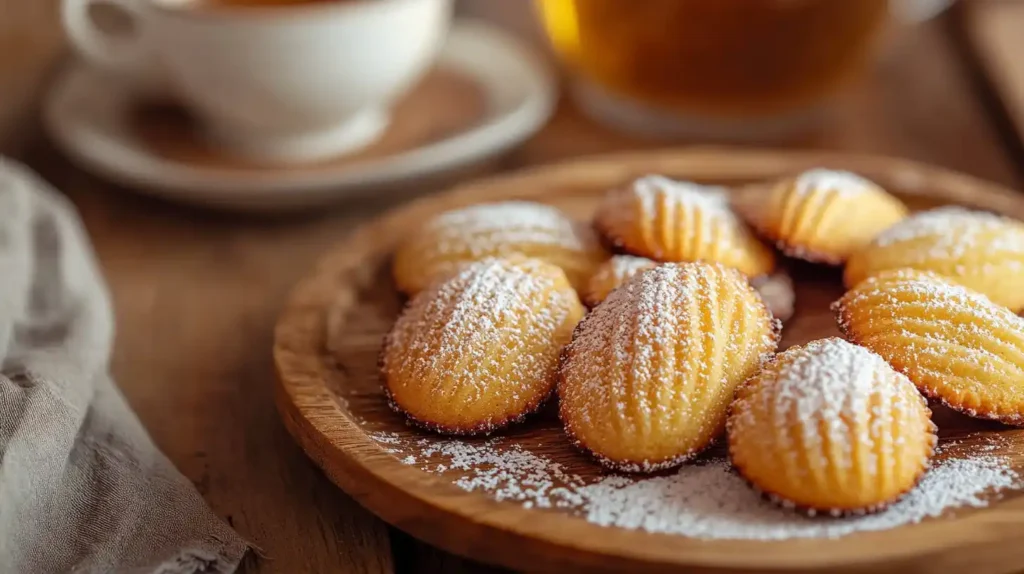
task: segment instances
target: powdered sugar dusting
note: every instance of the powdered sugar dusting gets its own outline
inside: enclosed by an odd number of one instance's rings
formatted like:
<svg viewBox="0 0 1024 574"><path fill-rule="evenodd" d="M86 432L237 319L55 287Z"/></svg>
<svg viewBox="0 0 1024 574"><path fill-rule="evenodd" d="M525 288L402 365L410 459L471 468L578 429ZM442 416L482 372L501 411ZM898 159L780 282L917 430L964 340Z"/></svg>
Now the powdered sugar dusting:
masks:
<svg viewBox="0 0 1024 574"><path fill-rule="evenodd" d="M673 203L695 205L712 211L730 213L727 195L725 189L719 186L709 186L686 181L675 180L659 175L647 175L634 181L631 189L634 194L642 199L645 205L653 206L647 212L652 213L654 203L662 196L669 198Z"/></svg>
<svg viewBox="0 0 1024 574"><path fill-rule="evenodd" d="M426 230L434 236L439 253L458 252L469 249L474 257L511 253L525 245L541 245L581 251L593 249L595 242L592 232L588 227L574 222L558 209L544 204L522 201L509 201L497 203L480 204L444 213L428 222Z"/></svg>
<svg viewBox="0 0 1024 574"><path fill-rule="evenodd" d="M965 309L969 313L958 322L954 330L923 334L927 344L916 345L908 349L917 355L944 354L945 346L936 343L960 339L984 342L992 339L994 332L1024 332L1024 320L1004 307L995 304L985 296L931 273L908 270L898 270L870 278L834 304L840 328L844 333L853 333L857 326L850 323L851 315L841 310L874 306L878 300L886 310L885 321L895 329L884 334L889 337L901 339L906 343L917 339L919 335L912 326L920 321L919 317L933 317L937 323L944 317L960 317ZM1004 361L1006 353L990 352L982 345L958 345L958 352L971 354L978 367L991 370L993 361ZM905 312L911 307L921 310L914 313Z"/></svg>
<svg viewBox="0 0 1024 574"><path fill-rule="evenodd" d="M604 300L610 292L619 287L636 274L656 266L659 263L647 258L628 255L616 255L602 264L589 280L586 295L586 301L592 308Z"/></svg>
<svg viewBox="0 0 1024 574"><path fill-rule="evenodd" d="M676 229L667 240L679 243L676 248L693 240L697 246L712 246L717 241L725 241L729 238L715 229L722 224L740 225L739 220L732 211L724 188L674 180L658 175L648 175L637 179L627 189L614 192L605 200L598 217L605 227L624 228L664 220L671 221L677 218L687 218L691 223L684 229ZM693 226L697 227L698 234L692 237ZM720 246L724 252L728 246ZM661 248L652 244L652 248ZM697 226L696 221L703 222Z"/></svg>
<svg viewBox="0 0 1024 574"><path fill-rule="evenodd" d="M611 270L612 274L617 278L619 284L623 283L627 279L640 272L651 268L659 264L652 260L646 258L629 255L616 255L610 259Z"/></svg>
<svg viewBox="0 0 1024 574"><path fill-rule="evenodd" d="M877 294L875 289L889 291L893 296L886 299L893 304L930 303L937 307L933 310L948 313L955 310L968 307L976 310L988 319L996 320L1013 317L1013 313L1003 313L1004 309L994 305L989 298L978 292L966 288L934 273L907 269L902 269L885 273L869 279L849 293L851 302L861 297L869 297ZM892 320L898 321L900 317L895 315ZM1003 324L1002 327L1012 327L1012 324ZM1016 323L1012 318L1007 320Z"/></svg>
<svg viewBox="0 0 1024 574"><path fill-rule="evenodd" d="M811 518L782 509L763 499L732 471L727 461L721 458L685 466L672 475L649 478L614 476L586 479L568 471L564 466L507 439L493 439L482 443L451 440L409 439L405 448L419 451L417 466L424 471L453 477L453 484L461 489L485 494L499 500L514 501L527 508L558 508L597 525L706 539L780 540L795 538L836 538L860 532L886 530L938 517L954 509L985 507L998 491L1024 486L1006 458L994 454L983 444L970 451L956 444L957 457L938 461L914 490L889 508L874 515L843 518L821 517ZM371 435L376 441L392 445L399 435L382 433Z"/></svg>
<svg viewBox="0 0 1024 574"><path fill-rule="evenodd" d="M643 257L621 254L614 256L604 263L590 279L586 295L587 303L592 307L603 301L611 291L624 284L635 275L659 265L659 262ZM750 279L750 283L759 294L774 316L784 322L790 319L794 312L795 292L792 280L787 272L781 270L769 275L764 275Z"/></svg>
<svg viewBox="0 0 1024 574"><path fill-rule="evenodd" d="M865 531L884 530L939 516L950 508L986 506L983 494L988 491L1007 488L1017 484L1018 477L1002 458L982 455L969 458L944 461L931 470L917 488L898 503L878 514L841 519L826 517L809 518L780 509L762 499L731 471L726 460L716 460L705 465L687 467L675 475L628 483L623 479L607 479L585 488L587 520L597 524L702 538L772 540L796 538L834 538Z"/></svg>
<svg viewBox="0 0 1024 574"><path fill-rule="evenodd" d="M522 502L527 507L549 508L553 507L572 508L584 504L585 500L576 490L584 484L580 477L565 472L560 464L546 460L524 449L521 445L511 444L502 449L495 448L499 440L492 440L476 445L453 441L444 441L428 444L423 447L422 456L427 457L439 454L450 462L434 467L434 472L444 472L450 469L469 471L469 475L457 479L454 484L461 489L469 491L483 491L491 494L498 500L509 500Z"/></svg>
<svg viewBox="0 0 1024 574"><path fill-rule="evenodd" d="M857 195L870 191L878 191L879 189L876 185L864 178L852 172L819 168L806 171L797 177L794 184L794 193L799 196L804 196L824 191L845 196Z"/></svg>
<svg viewBox="0 0 1024 574"><path fill-rule="evenodd" d="M897 369L911 374L918 386L926 395L940 399L949 406L972 416L997 419L1010 424L1022 424L1020 384L1024 355L1024 319L983 295L928 272L899 270L884 273L866 280L833 304L840 330L853 339L879 353Z"/></svg>
<svg viewBox="0 0 1024 574"><path fill-rule="evenodd" d="M657 175L649 175L634 181L630 191L640 200L642 219L654 221L659 211L659 203L664 202L670 213L678 213L684 210L696 210L707 218L707 225L701 226L701 234L698 238L702 244L710 244L716 240L713 223L718 222L727 222L731 224L738 224L738 220L731 210L728 201L728 197L722 188L702 185L690 182L673 180Z"/></svg>
<svg viewBox="0 0 1024 574"><path fill-rule="evenodd" d="M773 414L774 420L768 421L777 432L762 432L752 409L734 407L735 417L729 422L737 436L743 435L744 440L760 441L763 449L772 449L779 437L785 440L791 438L786 431L796 421L801 422L800 447L783 449L791 458L791 466L800 467L799 458L809 452L824 456L828 445L828 466L844 469L853 468L858 444L871 455L865 465L871 473L878 471L874 446L879 444L881 460L893 460L895 444L881 437L892 433L894 414L910 411L913 407L909 400L924 403L912 383L904 375L894 372L879 355L834 336L789 349L777 357L773 372L762 375L763 381L736 402L760 401L758 412ZM871 424L854 424L869 412ZM873 401L885 407L872 410ZM824 435L820 424L824 423Z"/></svg>
<svg viewBox="0 0 1024 574"><path fill-rule="evenodd" d="M917 263L933 259L959 259L968 254L976 253L983 242L987 251L1024 254L1024 227L1017 222L1005 217L985 212L970 210L957 206L946 206L915 214L885 231L875 239L874 246L886 247L905 242L920 241L924 244L917 254Z"/></svg>
<svg viewBox="0 0 1024 574"><path fill-rule="evenodd" d="M614 292L585 319L565 352L559 396L566 429L607 466L626 471L649 471L674 466L705 446L724 426L725 409L736 385L745 378L777 347L778 327L740 273L716 263L662 264L634 277ZM583 435L603 435L607 441L611 433L589 432L604 425L616 429L614 443L626 442L641 450L645 443L661 443L665 433L680 437L677 452L639 452L632 461L606 459L608 444L588 444ZM717 309L709 318L700 312L702 305Z"/></svg>
<svg viewBox="0 0 1024 574"><path fill-rule="evenodd" d="M430 404L445 398L446 403L468 409L486 399L492 404L503 405L512 412L540 401L550 390L560 348L556 339L561 332L568 339L574 314L582 312L576 296L567 283L557 284L561 272L546 263L532 259L509 260L486 258L464 268L458 275L418 294L398 319L388 337L382 362L388 388L397 403L405 395L415 396L418 409L431 411ZM536 341L545 342L541 351L534 351ZM401 408L408 413L409 404Z"/></svg>
<svg viewBox="0 0 1024 574"><path fill-rule="evenodd" d="M666 262L709 261L724 263L737 268L750 277L766 274L775 267L775 255L759 240L732 210L725 189L651 175L635 180L627 186L609 192L599 206L594 218L594 226L606 243L611 245L615 250Z"/></svg>

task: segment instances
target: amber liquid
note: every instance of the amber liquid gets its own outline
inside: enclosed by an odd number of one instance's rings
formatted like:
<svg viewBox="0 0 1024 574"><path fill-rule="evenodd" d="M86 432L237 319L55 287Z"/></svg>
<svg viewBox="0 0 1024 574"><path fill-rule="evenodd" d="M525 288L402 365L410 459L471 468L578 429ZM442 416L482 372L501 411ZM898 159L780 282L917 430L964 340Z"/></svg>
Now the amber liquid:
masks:
<svg viewBox="0 0 1024 574"><path fill-rule="evenodd" d="M838 87L869 60L873 43L888 16L888 0L536 0L545 29L557 53L575 73L613 94L653 106L686 112L733 116L778 113L810 105Z"/></svg>

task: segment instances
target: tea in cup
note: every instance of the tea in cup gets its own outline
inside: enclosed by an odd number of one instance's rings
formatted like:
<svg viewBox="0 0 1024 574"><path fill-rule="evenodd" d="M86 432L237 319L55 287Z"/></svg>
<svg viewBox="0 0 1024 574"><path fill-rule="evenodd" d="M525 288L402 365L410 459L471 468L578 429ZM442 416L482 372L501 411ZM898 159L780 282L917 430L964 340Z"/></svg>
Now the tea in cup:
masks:
<svg viewBox="0 0 1024 574"><path fill-rule="evenodd" d="M656 135L709 137L715 139L758 139L786 132L813 114L825 100L870 63L890 11L890 0L595 0L534 0L543 27L557 55L572 76L576 100L592 117L628 130Z"/></svg>

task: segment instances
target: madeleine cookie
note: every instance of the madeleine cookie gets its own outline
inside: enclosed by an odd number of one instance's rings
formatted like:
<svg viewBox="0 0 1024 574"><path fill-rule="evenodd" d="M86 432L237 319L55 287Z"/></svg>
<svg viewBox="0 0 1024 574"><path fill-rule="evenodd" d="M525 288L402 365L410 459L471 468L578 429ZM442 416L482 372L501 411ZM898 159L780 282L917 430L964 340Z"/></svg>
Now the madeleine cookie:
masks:
<svg viewBox="0 0 1024 574"><path fill-rule="evenodd" d="M649 472L677 465L706 448L724 429L727 409L737 385L752 374L777 347L780 327L741 273L718 263L664 264L634 276L593 310L577 328L572 341L563 352L559 375L560 415L571 441L609 468L629 472Z"/></svg>
<svg viewBox="0 0 1024 574"><path fill-rule="evenodd" d="M896 270L884 272L857 285L833 305L840 329L849 340L875 351L906 376L926 395L939 400L951 408L974 417L998 420L1008 424L1024 426L1024 320L1005 307L995 304L983 295L956 284L934 273L912 270Z"/></svg>
<svg viewBox="0 0 1024 574"><path fill-rule="evenodd" d="M603 301L611 291L619 287L634 275L655 267L658 263L650 259L627 255L615 255L599 267L588 283L588 288L584 294L584 302L590 307L594 307ZM791 318L794 312L795 296L794 287L791 279L785 271L779 270L769 276L761 276L750 280L751 285L756 289L774 316L784 322Z"/></svg>
<svg viewBox="0 0 1024 574"><path fill-rule="evenodd" d="M488 257L503 257L517 254L544 260L561 268L574 286L582 291L595 268L608 258L593 231L584 224L575 222L555 208L537 203L518 201L477 205L443 213L430 220L399 247L393 258L392 271L398 289L410 296L427 287L433 280L445 278L457 273L461 265Z"/></svg>
<svg viewBox="0 0 1024 574"><path fill-rule="evenodd" d="M537 409L553 390L560 353L585 311L561 268L539 260L518 257L510 260L489 258L467 265L454 277L438 283L414 296L386 338L380 359L383 384L391 406L415 424L445 434L485 434L516 421Z"/></svg>
<svg viewBox="0 0 1024 574"><path fill-rule="evenodd" d="M969 288L985 294L996 303L1016 311L1024 308L1024 223L996 215L954 207L944 207L916 214L884 232L862 250L850 257L845 270L844 280L848 288L881 271L905 268L933 271Z"/></svg>
<svg viewBox="0 0 1024 574"><path fill-rule="evenodd" d="M793 315L795 311L795 290L792 279L785 270L780 269L770 275L754 278L749 281L762 298L773 316L783 322L787 322Z"/></svg>
<svg viewBox="0 0 1024 574"><path fill-rule="evenodd" d="M618 251L663 262L682 262L697 261L718 262L737 269L751 278L770 273L775 267L774 253L756 238L731 210L723 190L651 175L637 179L625 188L608 194L599 207L593 224L605 242Z"/></svg>
<svg viewBox="0 0 1024 574"><path fill-rule="evenodd" d="M753 486L784 506L837 515L877 511L898 499L916 484L928 467L937 440L927 403L910 381L873 352L835 337L788 349L778 355L739 389L728 418L729 453L734 466Z"/></svg>
<svg viewBox="0 0 1024 574"><path fill-rule="evenodd" d="M619 287L632 277L641 272L656 267L659 263L647 258L628 255L614 255L597 269L588 282L588 286L583 295L583 301L590 307L594 307L600 303L615 289Z"/></svg>
<svg viewBox="0 0 1024 574"><path fill-rule="evenodd" d="M880 233L907 216L907 209L900 201L875 184L853 173L822 169L814 169L780 182L769 189L751 189L740 193L735 203L736 209L757 232L772 242L787 256L813 262L840 266L853 252L865 246Z"/></svg>

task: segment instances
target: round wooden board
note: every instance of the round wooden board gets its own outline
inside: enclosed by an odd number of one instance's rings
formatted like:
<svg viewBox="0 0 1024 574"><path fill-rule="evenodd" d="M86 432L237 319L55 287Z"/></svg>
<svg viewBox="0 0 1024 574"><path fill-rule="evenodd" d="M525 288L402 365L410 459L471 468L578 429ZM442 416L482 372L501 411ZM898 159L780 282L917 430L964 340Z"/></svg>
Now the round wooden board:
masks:
<svg viewBox="0 0 1024 574"><path fill-rule="evenodd" d="M525 509L521 503L496 501L485 493L464 491L452 483L465 474L455 468L437 475L402 462L405 457L421 458L423 441L440 440L410 427L387 407L380 389L377 366L380 343L403 304L389 277L389 256L398 242L427 217L458 206L514 198L535 200L555 205L580 218L587 218L605 190L640 174L655 173L707 183L733 185L774 178L814 166L849 169L876 180L916 208L955 203L999 212L1024 219L1024 198L1006 189L960 174L903 160L833 154L705 148L589 158L474 183L400 207L358 230L323 259L315 271L296 288L277 325L274 353L279 376L277 403L286 426L308 454L334 482L389 523L446 550L479 560L530 571L674 571L701 572L826 570L830 572L883 571L1002 573L1019 571L1024 562L1024 495L1010 492L986 509L959 510L953 515L887 531L860 533L836 539L796 539L773 542L719 540L711 541L596 525L561 509ZM797 286L796 316L784 328L783 347L837 334L828 304L842 294L839 271L798 265L792 270ZM504 439L563 464L568 471L592 480L602 471L568 445L556 418L548 413L503 434ZM994 434L1002 435L997 452L1011 459L1015 469L1024 470L1024 432L942 411L935 412L943 440L960 439L965 446ZM385 445L374 439L385 435L398 438Z"/></svg>

